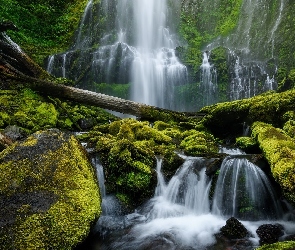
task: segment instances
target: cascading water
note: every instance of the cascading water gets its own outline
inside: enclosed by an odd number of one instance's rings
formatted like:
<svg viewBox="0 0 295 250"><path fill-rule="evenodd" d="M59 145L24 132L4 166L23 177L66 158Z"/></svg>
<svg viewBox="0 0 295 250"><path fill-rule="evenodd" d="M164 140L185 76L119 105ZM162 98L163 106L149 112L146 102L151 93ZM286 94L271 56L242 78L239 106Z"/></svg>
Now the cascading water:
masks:
<svg viewBox="0 0 295 250"><path fill-rule="evenodd" d="M275 193L268 179L262 170L245 158L239 158L227 157L222 164L218 180L216 184L216 190L213 201L212 213L219 215L230 217L235 217L241 219L255 220L270 219L277 219L282 218L282 210L276 198L273 194Z"/></svg>
<svg viewBox="0 0 295 250"><path fill-rule="evenodd" d="M264 0L244 0L241 7L239 20L236 29L229 35L225 37L219 37L214 41L207 45L205 49L211 51L220 46L226 48L228 51L227 63L229 67L230 85L228 90L229 94L229 100L234 100L248 98L269 90L273 90L277 88L277 83L275 77L277 70L276 62L278 55L275 49L275 44L278 37L278 32L285 6L285 0L279 0L280 3L275 5L270 1ZM277 19L271 19L270 15L271 11L276 14Z"/></svg>
<svg viewBox="0 0 295 250"><path fill-rule="evenodd" d="M205 51L203 54L203 61L201 66L201 68L200 92L202 93L203 101L202 105L205 106L213 104L217 102L217 90L218 92L217 86L218 88L217 81L217 75L216 71L213 67L209 62L209 56Z"/></svg>
<svg viewBox="0 0 295 250"><path fill-rule="evenodd" d="M221 149L220 152L232 154L222 164L212 200L212 182L205 172L205 159L201 158L181 156L186 160L167 184L161 171L162 163L161 157L157 159L157 171L158 182L154 197L134 213L124 216L111 213L102 215L95 229L104 237L89 249L115 249L126 250L161 249L193 249L202 250L215 249L216 240L215 236L225 224L227 219L232 216L243 219L242 223L252 235L243 249L253 250L258 244L258 239L255 231L259 225L266 223L279 223L285 227L288 234L295 233L295 227L293 221L283 221L280 205L276 199L274 193L266 176L258 167L246 160L245 155L241 155L241 151L233 149Z"/></svg>
<svg viewBox="0 0 295 250"><path fill-rule="evenodd" d="M124 84L131 83L130 95L129 99L146 104L172 109L177 109L173 100L175 99L174 86L178 85L185 84L187 80L187 67L180 63L175 53L175 48L180 44L173 32L173 18L168 7L166 0L121 0L117 2L102 0L99 9L99 13L93 13L92 9L94 5L92 1L88 1L78 32L75 43L72 49L66 53L50 58L48 64L56 66L48 66L49 71L58 76L70 76L76 80L82 80L78 73L83 73L84 82L107 83L111 84L114 83ZM105 28L104 36L95 42L94 31L89 29L90 25L98 15L104 15L107 19L106 23L114 23L110 18L115 19L115 24ZM114 11L115 18L109 13ZM99 44L99 47L95 50L95 44ZM61 72L57 70L59 66L62 68ZM58 60L58 56L62 56L62 60ZM98 28L92 24L92 29ZM88 67L85 71L85 63ZM67 62L65 66L65 59Z"/></svg>

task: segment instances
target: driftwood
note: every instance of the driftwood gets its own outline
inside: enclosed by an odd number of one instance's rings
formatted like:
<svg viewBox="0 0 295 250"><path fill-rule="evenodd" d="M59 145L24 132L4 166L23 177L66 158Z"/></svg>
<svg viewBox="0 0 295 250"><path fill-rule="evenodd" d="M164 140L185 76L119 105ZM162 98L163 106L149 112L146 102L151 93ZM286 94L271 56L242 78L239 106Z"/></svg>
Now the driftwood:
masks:
<svg viewBox="0 0 295 250"><path fill-rule="evenodd" d="M177 112L135 102L99 93L89 91L68 86L56 83L52 77L34 62L15 44L3 33L0 33L0 81L19 82L44 95L66 99L77 102L100 107L106 109L136 116L139 118L152 121L159 120L167 121L171 120L180 121L186 121L191 117L195 118L203 115L202 114L194 113Z"/></svg>

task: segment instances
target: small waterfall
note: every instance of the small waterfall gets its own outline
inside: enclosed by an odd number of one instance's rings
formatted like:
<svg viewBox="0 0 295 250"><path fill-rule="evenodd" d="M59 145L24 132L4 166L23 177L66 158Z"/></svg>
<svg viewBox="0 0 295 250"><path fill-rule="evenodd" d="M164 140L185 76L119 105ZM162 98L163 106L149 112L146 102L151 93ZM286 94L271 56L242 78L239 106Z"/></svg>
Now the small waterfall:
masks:
<svg viewBox="0 0 295 250"><path fill-rule="evenodd" d="M62 56L62 77L64 77L65 79L66 75L66 69L67 55L69 53L64 53Z"/></svg>
<svg viewBox="0 0 295 250"><path fill-rule="evenodd" d="M51 74L52 73L55 57L55 55L51 55L50 57L49 55L46 71L47 69L47 72Z"/></svg>
<svg viewBox="0 0 295 250"><path fill-rule="evenodd" d="M106 190L105 184L105 180L103 166L102 166L98 157L94 157L92 160L93 167L95 165L99 185L102 202L101 204L102 208L102 214L99 220L98 225L102 225L99 223L106 223L107 220L111 219L110 216L118 215L122 214L122 209L121 205L117 199L117 198L112 195L107 195Z"/></svg>
<svg viewBox="0 0 295 250"><path fill-rule="evenodd" d="M236 51L229 51L229 61L233 63L231 63L229 68L231 76L230 93L230 100L237 100L251 97L266 91L272 90L276 89L277 85L273 75L271 78L267 72L268 70L265 62L255 61L248 61L248 59L245 60L245 56L242 51L238 51L238 56ZM277 70L275 68L272 74L274 74Z"/></svg>
<svg viewBox="0 0 295 250"><path fill-rule="evenodd" d="M282 218L283 214L271 185L268 179L262 170L245 158L241 158L227 157L223 162L221 167L219 176L216 185L212 211L213 214L229 217L235 217L241 219L253 220L264 219L275 219Z"/></svg>
<svg viewBox="0 0 295 250"><path fill-rule="evenodd" d="M217 85L217 74L216 70L209 62L209 56L206 51L203 54L203 59L201 67L200 65L201 71L200 92L202 93L203 99L203 106L209 105L213 104L217 102L217 90L218 92Z"/></svg>
<svg viewBox="0 0 295 250"><path fill-rule="evenodd" d="M154 198L152 202L155 206L151 210L148 217L149 219L162 218L166 218L187 214L203 214L209 212L209 198L210 182L208 177L206 176L202 158L189 157L182 166L167 184L165 184L161 171L157 171L158 177L158 183ZM158 161L158 165L162 164Z"/></svg>

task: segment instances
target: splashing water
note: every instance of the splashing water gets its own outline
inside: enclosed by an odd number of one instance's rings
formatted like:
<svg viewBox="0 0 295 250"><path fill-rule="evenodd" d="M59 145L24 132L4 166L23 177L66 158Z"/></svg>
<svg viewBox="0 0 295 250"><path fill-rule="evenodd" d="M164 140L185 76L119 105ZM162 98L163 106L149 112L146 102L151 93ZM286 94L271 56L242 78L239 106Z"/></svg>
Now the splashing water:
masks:
<svg viewBox="0 0 295 250"><path fill-rule="evenodd" d="M259 168L245 159L243 155L226 157L221 167L215 190L212 209L211 210L210 191L212 184L210 179L205 173L204 158L188 157L182 156L185 160L184 164L180 167L170 181L166 182L161 170L162 164L162 159L158 157L156 170L158 178L158 182L154 197L134 213L122 217L109 217L109 220L100 220L96 229L102 233L102 224L110 231L116 232L108 237L104 233L105 239L98 244L103 249L141 250L146 249L192 249L203 250L208 249L216 243L215 235L225 223L230 216L236 216L247 220L251 219L256 221L241 221L252 234L249 240L253 245L246 249L254 249L258 244L258 238L255 232L259 225L266 223L281 223L285 228L287 233L295 232L294 223L286 221L274 221L274 219L281 219L282 212L272 193L272 189L266 176ZM264 199L271 198L271 202L268 202L268 216L259 213L259 220L244 208L244 212L250 217L245 218L236 212L239 205L239 191L248 195L248 204L263 211ZM223 150L234 154L240 154L236 151L228 149ZM273 220L260 221L261 218ZM229 189L224 189L225 182ZM228 176L233 180L228 182ZM269 208L274 203L274 209ZM244 183L240 188L239 182Z"/></svg>

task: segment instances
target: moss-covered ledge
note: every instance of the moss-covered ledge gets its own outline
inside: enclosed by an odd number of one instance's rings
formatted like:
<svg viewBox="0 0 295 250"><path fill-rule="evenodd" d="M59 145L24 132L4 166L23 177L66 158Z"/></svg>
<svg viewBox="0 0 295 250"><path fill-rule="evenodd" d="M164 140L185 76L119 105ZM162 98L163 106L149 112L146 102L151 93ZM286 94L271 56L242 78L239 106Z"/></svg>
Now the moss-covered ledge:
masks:
<svg viewBox="0 0 295 250"><path fill-rule="evenodd" d="M273 127L272 125L260 122L255 122L252 126L252 133L253 137L257 140L262 151L265 157L268 161L271 167L272 174L281 187L286 197L291 203L295 204L295 143L293 139L286 134L283 130Z"/></svg>
<svg viewBox="0 0 295 250"><path fill-rule="evenodd" d="M101 200L95 171L88 159L83 148L73 135L63 133L58 130L50 130L43 132L37 132L22 142L16 143L0 153L0 244L3 249L71 249L85 238L89 232L92 224L97 220L101 212Z"/></svg>

